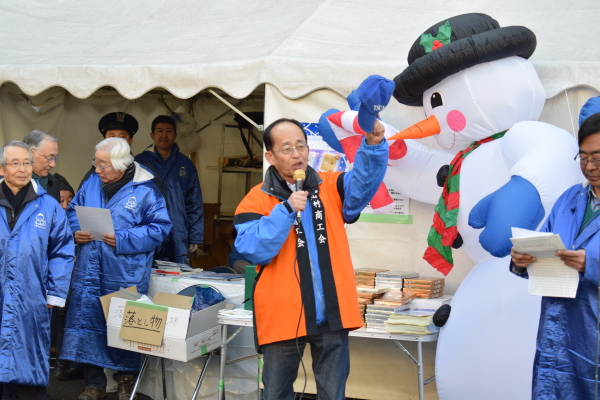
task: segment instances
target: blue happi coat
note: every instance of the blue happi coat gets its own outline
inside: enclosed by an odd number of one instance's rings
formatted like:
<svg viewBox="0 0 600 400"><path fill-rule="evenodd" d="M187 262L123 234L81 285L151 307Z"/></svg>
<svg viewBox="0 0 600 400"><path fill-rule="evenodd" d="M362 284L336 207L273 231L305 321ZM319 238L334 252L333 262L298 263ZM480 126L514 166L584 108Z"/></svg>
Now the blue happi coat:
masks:
<svg viewBox="0 0 600 400"><path fill-rule="evenodd" d="M46 304L63 306L67 295L73 263L74 246L73 239L65 214L59 203L42 188L36 181L32 180L20 212L12 229L10 227L6 209L12 210L0 188L0 383L12 383L31 386L47 386L49 382L50 321L51 312Z"/></svg>
<svg viewBox="0 0 600 400"><path fill-rule="evenodd" d="M188 253L188 244L202 244L204 240L204 222L203 199L196 168L189 158L179 152L178 146L174 142L170 156L165 161L157 151L147 150L137 155L134 160L150 167L162 180L165 190L169 212L173 227L168 239L159 250L157 257L161 259L167 259L171 261L185 263Z"/></svg>
<svg viewBox="0 0 600 400"><path fill-rule="evenodd" d="M580 273L580 280L575 298L544 297L542 300L533 377L533 398L546 400L555 399L571 399L576 400L593 398L596 351L596 324L598 316L598 282L600 262L600 215L596 216L586 228L578 235L588 201L589 192L587 186L575 185L566 191L556 202L546 222L540 230L559 234L566 248L570 250L586 249L586 268L584 273Z"/></svg>
<svg viewBox="0 0 600 400"><path fill-rule="evenodd" d="M65 359L122 371L135 371L139 369L140 354L107 347L106 323L99 297L117 291L122 287L137 286L138 292L147 293L155 248L166 238L169 233L171 226L164 199L157 187L152 181L153 175L143 167L135 162L135 174L133 180L127 183L107 203L102 189L102 182L96 173L85 181L68 208L67 213L73 233L80 230L74 206L84 206L110 209L116 238L116 249L101 241L95 241L77 246L76 258L68 304L61 358Z"/></svg>

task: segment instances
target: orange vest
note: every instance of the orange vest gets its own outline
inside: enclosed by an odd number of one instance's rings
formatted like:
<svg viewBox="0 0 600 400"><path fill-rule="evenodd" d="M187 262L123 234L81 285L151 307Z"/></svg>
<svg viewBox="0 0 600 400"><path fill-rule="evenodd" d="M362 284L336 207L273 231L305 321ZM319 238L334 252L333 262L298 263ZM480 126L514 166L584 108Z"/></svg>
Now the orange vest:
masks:
<svg viewBox="0 0 600 400"><path fill-rule="evenodd" d="M292 339L307 335L304 309L302 302L298 268L296 261L296 232L292 226L285 242L277 255L266 265L257 267L257 271L260 275L253 294L255 326L258 345ZM356 329L362 327L362 320L359 311L354 271L351 261L349 246L342 214L342 202L336 184L340 172L320 172L319 175L323 181L319 186L319 196L325 210L328 244L333 274L333 282L323 281L323 290L328 291L335 287L339 311L328 308L328 316L332 311L340 314L341 326L330 326L330 330L345 329ZM236 215L247 213L268 216L273 208L282 202L278 198L262 191L261 184L254 187L241 202L236 210Z"/></svg>

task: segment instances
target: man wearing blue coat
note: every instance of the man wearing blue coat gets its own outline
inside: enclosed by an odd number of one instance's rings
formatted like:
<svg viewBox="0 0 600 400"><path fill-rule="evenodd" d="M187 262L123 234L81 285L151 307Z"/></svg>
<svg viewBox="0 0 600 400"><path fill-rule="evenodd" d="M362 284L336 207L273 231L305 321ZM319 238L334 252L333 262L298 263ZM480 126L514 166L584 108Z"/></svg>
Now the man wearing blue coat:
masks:
<svg viewBox="0 0 600 400"><path fill-rule="evenodd" d="M579 151L575 158L588 182L573 186L560 196L540 231L552 232L560 235L566 249L555 252L563 263L579 272L579 283L575 298L543 297L541 305L541 311L533 370L533 399L593 399L595 390L595 376L598 360L597 345L598 293L600 257L600 113L595 113L582 123L578 133ZM513 248L511 252L511 271L521 276L527 277L526 267L537 259L531 255L519 253Z"/></svg>
<svg viewBox="0 0 600 400"><path fill-rule="evenodd" d="M167 242L160 247L157 253L157 258L176 262L185 263L188 254L196 251L198 245L203 243L204 225L203 199L196 168L189 158L179 152L179 148L175 142L177 136L176 123L170 116L160 115L154 119L151 126L152 130L150 135L154 143L154 150L147 149L135 157L136 161L151 168L161 179L164 184L169 212L173 226L171 233Z"/></svg>
<svg viewBox="0 0 600 400"><path fill-rule="evenodd" d="M119 371L118 400L128 399L132 391L135 373L139 370L140 354L107 346L106 323L99 297L135 285L140 293L147 293L149 284L154 252L157 246L168 236L171 226L164 199L153 180L153 175L144 167L133 161L129 146L125 140L120 138L108 138L97 144L93 162L95 173L85 180L67 209L67 215L78 247L68 304L61 358L82 363L86 388L78 400L96 400L106 397L107 378L103 368ZM91 233L82 231L75 210L75 206L83 206L110 209L115 234L104 234L101 240L95 240Z"/></svg>
<svg viewBox="0 0 600 400"><path fill-rule="evenodd" d="M12 141L0 149L0 172L5 178L1 180L0 201L0 383L16 384L19 400L34 399L46 400L46 387L49 382L50 319L51 308L55 306L64 307L73 266L74 254L73 238L64 212L57 201L42 188L32 177L33 156L28 146L24 142Z"/></svg>

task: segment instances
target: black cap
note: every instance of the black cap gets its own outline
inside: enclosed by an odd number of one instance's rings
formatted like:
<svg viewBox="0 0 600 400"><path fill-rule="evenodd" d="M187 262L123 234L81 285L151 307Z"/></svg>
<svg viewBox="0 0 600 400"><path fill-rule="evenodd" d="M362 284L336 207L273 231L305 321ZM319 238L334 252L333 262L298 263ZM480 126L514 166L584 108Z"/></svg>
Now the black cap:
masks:
<svg viewBox="0 0 600 400"><path fill-rule="evenodd" d="M107 114L103 116L99 122L98 127L99 131L105 136L107 131L111 130L120 129L127 131L132 138L138 129L138 123L136 119L131 115L127 113L121 112L113 112Z"/></svg>
<svg viewBox="0 0 600 400"><path fill-rule="evenodd" d="M527 59L532 55L536 47L536 36L531 30L521 26L500 27L497 21L485 14L477 13L472 13L452 17L446 20L439 22L428 29L416 40L409 51L408 60L409 66L400 74L394 78L395 86L394 96L400 103L411 106L422 106L422 96L424 92L439 83L444 79L458 72L479 64L513 56L518 56Z"/></svg>
<svg viewBox="0 0 600 400"><path fill-rule="evenodd" d="M71 192L74 196L75 193L73 189L65 178L61 175L57 173L54 173L54 177L57 179L59 186L59 190L62 191L67 191Z"/></svg>

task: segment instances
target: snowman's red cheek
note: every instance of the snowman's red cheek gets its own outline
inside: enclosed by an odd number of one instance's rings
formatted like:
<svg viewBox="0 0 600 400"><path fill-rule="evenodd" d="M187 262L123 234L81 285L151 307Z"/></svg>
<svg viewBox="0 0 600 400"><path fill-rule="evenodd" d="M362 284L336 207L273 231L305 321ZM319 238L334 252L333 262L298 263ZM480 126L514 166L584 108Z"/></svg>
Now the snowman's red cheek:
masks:
<svg viewBox="0 0 600 400"><path fill-rule="evenodd" d="M451 110L447 115L446 120L449 127L452 131L459 132L465 128L466 124L466 118L461 112L456 110Z"/></svg>

